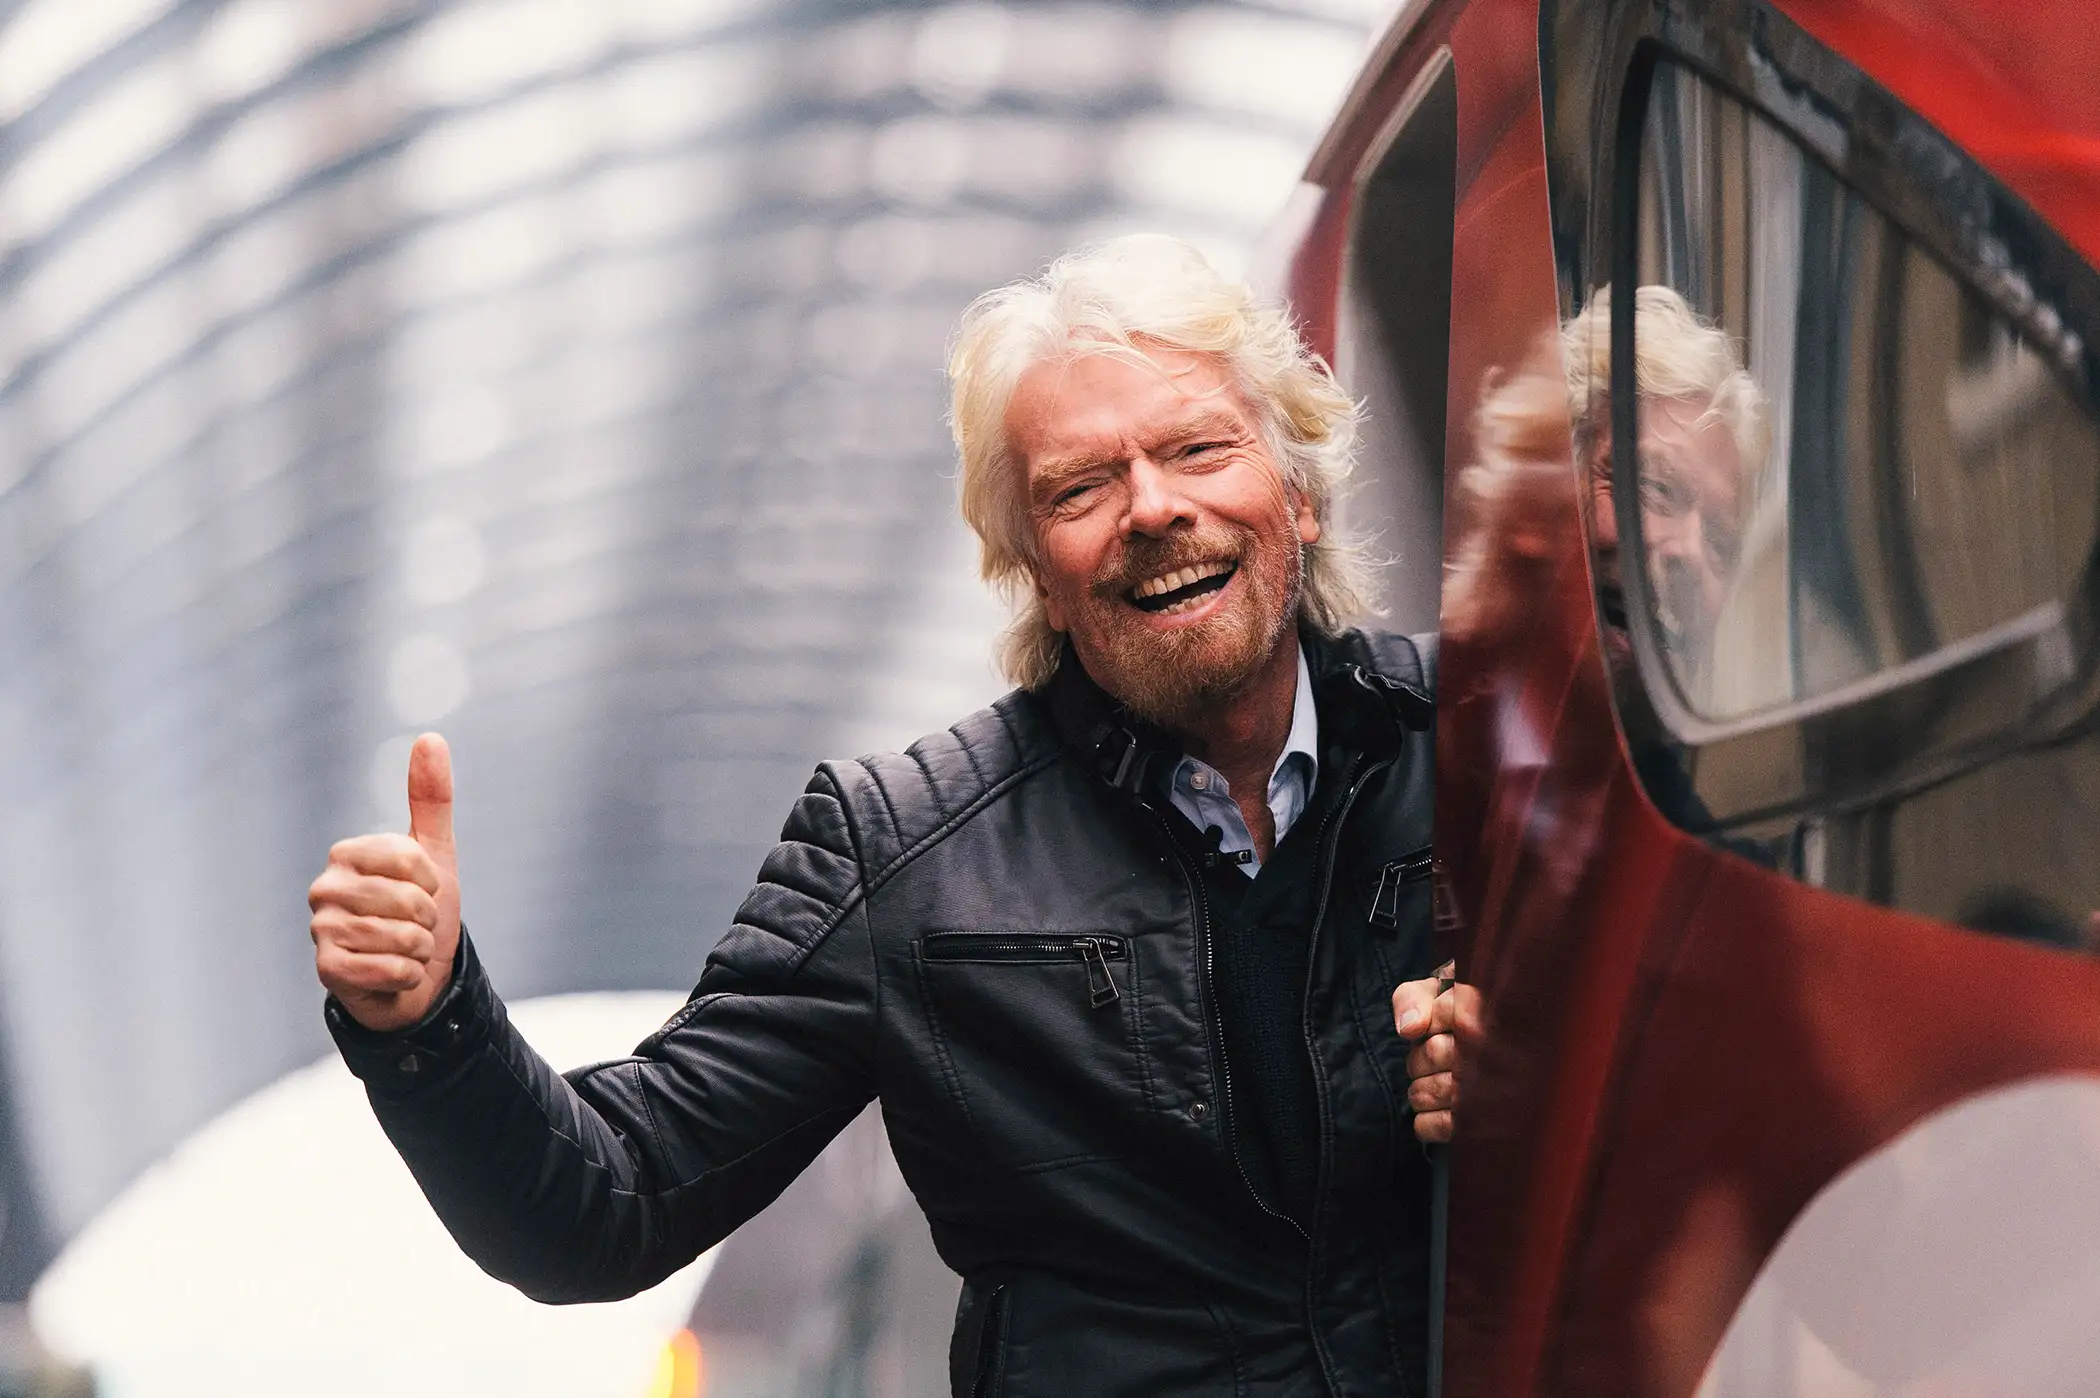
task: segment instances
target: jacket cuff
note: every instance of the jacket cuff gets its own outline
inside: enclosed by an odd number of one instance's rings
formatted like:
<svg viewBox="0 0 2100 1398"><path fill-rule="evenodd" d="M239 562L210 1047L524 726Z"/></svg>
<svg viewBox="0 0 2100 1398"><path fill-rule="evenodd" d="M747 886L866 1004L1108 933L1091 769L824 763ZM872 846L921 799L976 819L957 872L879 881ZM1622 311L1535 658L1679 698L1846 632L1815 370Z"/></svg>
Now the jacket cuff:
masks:
<svg viewBox="0 0 2100 1398"><path fill-rule="evenodd" d="M373 1091L396 1097L427 1091L456 1076L464 1065L487 1044L494 1023L503 1011L463 925L450 984L424 1018L414 1025L398 1031L376 1031L359 1024L333 995L327 998L323 1013L330 1033L349 1070Z"/></svg>

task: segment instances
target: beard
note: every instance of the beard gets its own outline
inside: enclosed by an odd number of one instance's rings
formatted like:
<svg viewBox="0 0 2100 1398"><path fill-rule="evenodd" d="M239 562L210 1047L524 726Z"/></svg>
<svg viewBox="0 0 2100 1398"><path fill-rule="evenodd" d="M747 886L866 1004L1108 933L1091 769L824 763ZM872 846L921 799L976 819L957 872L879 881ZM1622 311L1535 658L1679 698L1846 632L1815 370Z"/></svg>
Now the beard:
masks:
<svg viewBox="0 0 2100 1398"><path fill-rule="evenodd" d="M1297 617L1303 582L1303 556L1294 533L1284 541L1267 541L1250 529L1211 525L1198 532L1161 539L1134 539L1091 585L1073 616L1072 639L1084 666L1097 684L1138 718L1172 731L1187 731L1240 695L1258 674ZM1129 599L1131 589L1146 580L1186 566L1225 557L1237 558L1237 570L1228 585L1238 596L1196 625L1162 633L1144 625L1143 615Z"/></svg>

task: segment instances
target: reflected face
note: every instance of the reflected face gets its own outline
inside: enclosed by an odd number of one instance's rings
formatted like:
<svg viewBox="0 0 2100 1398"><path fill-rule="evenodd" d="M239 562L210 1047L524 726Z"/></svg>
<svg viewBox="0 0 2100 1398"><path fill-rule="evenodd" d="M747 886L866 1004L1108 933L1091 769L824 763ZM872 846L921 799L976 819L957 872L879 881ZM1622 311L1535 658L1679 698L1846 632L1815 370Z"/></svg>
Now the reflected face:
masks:
<svg viewBox="0 0 2100 1398"><path fill-rule="evenodd" d="M1321 536L1311 505L1287 487L1261 436L1256 415L1215 359L1161 349L1134 357L1100 352L1040 363L1022 376L1005 416L1009 442L1026 472L1028 505L1037 540L1036 584L1052 627L1068 635L1090 676L1135 712L1167 727L1182 727L1241 692L1290 632L1302 579L1302 547Z"/></svg>
<svg viewBox="0 0 2100 1398"><path fill-rule="evenodd" d="M1744 508L1741 457L1732 435L1718 418L1708 419L1702 406L1681 400L1643 400L1639 460L1642 529L1647 553L1648 582L1668 646L1690 673L1705 665L1713 633L1739 562ZM1610 443L1607 433L1592 458L1593 522L1610 624L1623 630L1626 625L1619 567L1617 526L1609 477Z"/></svg>

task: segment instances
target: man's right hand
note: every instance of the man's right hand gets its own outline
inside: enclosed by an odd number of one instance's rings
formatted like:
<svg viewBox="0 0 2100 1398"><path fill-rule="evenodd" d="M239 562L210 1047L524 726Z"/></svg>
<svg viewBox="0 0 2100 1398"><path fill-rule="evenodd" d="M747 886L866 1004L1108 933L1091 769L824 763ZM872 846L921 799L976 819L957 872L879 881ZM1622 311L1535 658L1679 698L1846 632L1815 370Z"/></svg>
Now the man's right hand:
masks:
<svg viewBox="0 0 2100 1398"><path fill-rule="evenodd" d="M460 901L452 823L452 781L449 750L442 736L424 733L412 747L407 775L410 834L384 833L348 838L331 847L328 865L309 889L318 979L359 1024L376 1031L404 1030L422 1020L449 985L460 934Z"/></svg>

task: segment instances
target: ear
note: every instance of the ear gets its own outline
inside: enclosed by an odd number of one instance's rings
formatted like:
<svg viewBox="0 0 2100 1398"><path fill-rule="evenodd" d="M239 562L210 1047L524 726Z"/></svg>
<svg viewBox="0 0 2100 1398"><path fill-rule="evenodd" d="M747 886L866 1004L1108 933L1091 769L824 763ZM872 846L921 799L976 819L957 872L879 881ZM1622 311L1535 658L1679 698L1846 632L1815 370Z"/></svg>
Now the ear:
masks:
<svg viewBox="0 0 2100 1398"><path fill-rule="evenodd" d="M1322 528L1309 496L1305 492L1295 491L1295 499L1297 531L1303 545L1310 546L1317 543L1322 535Z"/></svg>
<svg viewBox="0 0 2100 1398"><path fill-rule="evenodd" d="M1069 629L1064 611L1051 592L1045 585L1038 574L1034 577L1034 591L1043 608L1046 621L1052 630L1065 634Z"/></svg>

